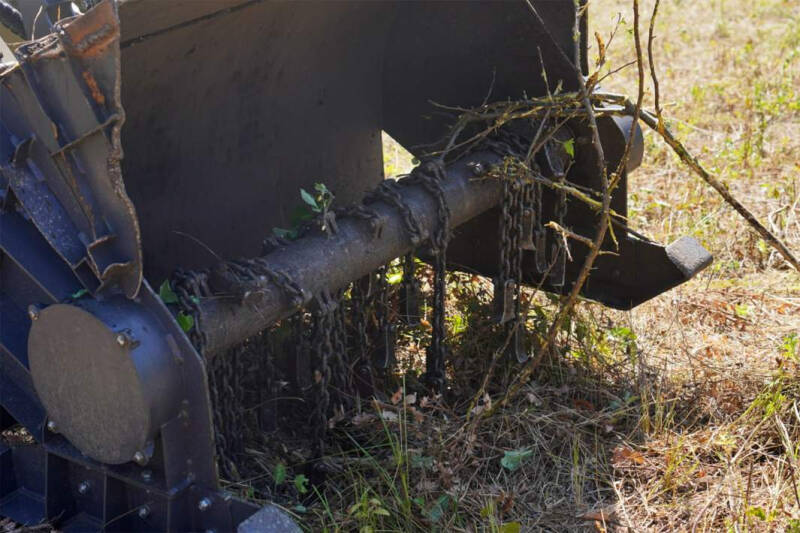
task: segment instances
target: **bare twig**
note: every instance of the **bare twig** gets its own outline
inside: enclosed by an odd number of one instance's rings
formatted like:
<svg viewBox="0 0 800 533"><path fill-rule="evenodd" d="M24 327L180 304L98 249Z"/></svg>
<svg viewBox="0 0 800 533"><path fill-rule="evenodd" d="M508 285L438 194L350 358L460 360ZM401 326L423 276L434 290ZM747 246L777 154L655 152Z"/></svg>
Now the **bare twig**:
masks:
<svg viewBox="0 0 800 533"><path fill-rule="evenodd" d="M648 34L648 43L647 47L649 68L653 84L654 94L654 105L659 124L662 125L662 112L660 104L660 89L653 57L652 45L654 40L654 32L655 22L659 6L660 0L655 0L654 6L650 22Z"/></svg>
<svg viewBox="0 0 800 533"><path fill-rule="evenodd" d="M563 322L575 305L579 293L587 279L604 240L609 226L611 206L611 190L606 168L606 161L600 138L595 115L590 96L592 87L588 87L580 68L581 47L576 45L574 62L567 60L573 67L580 89L580 95L593 138L593 145L597 153L597 163L602 192L602 206L594 240L590 249L568 295L563 297L559 310L552 322L536 356L527 363L507 389L505 396L490 409L484 411L484 416L488 416L499 407L505 407L538 368L553 344ZM528 1L528 6L547 34L552 38L536 8ZM577 15L573 29L575 42L579 43L579 18ZM576 12L580 9L576 0Z"/></svg>
<svg viewBox="0 0 800 533"><path fill-rule="evenodd" d="M727 186L716 177L708 172L700 163L684 146L681 142L677 140L668 127L662 122L660 127L657 118L648 112L642 111L640 116L642 121L659 134L685 164L696 174L719 193L728 204L735 209L756 232L771 246L780 253L787 262L800 272L800 262L782 241L767 228L737 199L730 192ZM622 97L626 113L632 115L634 111L634 106L627 98Z"/></svg>
<svg viewBox="0 0 800 533"><path fill-rule="evenodd" d="M636 53L636 61L638 73L638 88L636 105L633 111L633 122L634 126L638 124L639 116L642 107L644 95L644 65L640 40L639 23L639 9L638 0L634 0L633 4L634 24L633 28L635 49ZM632 127L628 136L623 153L611 182L610 186L612 190L616 187L619 182L627 164L635 135L635 127ZM651 29L653 22L651 18Z"/></svg>

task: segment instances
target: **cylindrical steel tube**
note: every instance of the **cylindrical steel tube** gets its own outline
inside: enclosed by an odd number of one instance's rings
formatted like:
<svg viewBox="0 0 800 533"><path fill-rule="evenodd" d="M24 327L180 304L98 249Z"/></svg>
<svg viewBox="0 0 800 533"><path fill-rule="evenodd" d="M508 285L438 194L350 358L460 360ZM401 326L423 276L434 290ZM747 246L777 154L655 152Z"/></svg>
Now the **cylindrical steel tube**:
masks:
<svg viewBox="0 0 800 533"><path fill-rule="evenodd" d="M382 233L376 237L367 221L352 217L342 217L337 220L338 231L333 236L315 232L268 254L269 268L286 273L309 295L317 294L324 289L336 290L380 267L392 259L407 253L414 249L399 209L382 202L376 202L369 205L384 221ZM235 345L294 312L296 308L284 292L276 285L268 284L258 305L243 303L240 298L224 297L201 299L199 325L206 336L206 355L212 357ZM502 159L493 152L476 152L447 166L447 177L440 182L450 211L450 228L455 227L499 204L502 197L502 188L496 180L476 179L475 162L487 169ZM439 224L435 198L420 185L402 187L401 195L419 223L423 239L427 239Z"/></svg>

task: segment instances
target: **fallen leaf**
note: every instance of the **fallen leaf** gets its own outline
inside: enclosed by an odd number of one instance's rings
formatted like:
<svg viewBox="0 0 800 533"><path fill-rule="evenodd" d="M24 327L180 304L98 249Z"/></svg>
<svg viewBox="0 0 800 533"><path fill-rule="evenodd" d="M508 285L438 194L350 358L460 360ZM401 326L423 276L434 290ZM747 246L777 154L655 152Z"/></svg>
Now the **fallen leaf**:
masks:
<svg viewBox="0 0 800 533"><path fill-rule="evenodd" d="M508 470L512 472L519 468L523 461L529 458L533 455L533 451L527 448L520 449L514 450L504 452L504 456L501 460L501 465Z"/></svg>
<svg viewBox="0 0 800 533"><path fill-rule="evenodd" d="M398 420L398 415L394 412L386 410L384 410L380 412L380 416L383 420L391 422L393 422Z"/></svg>
<svg viewBox="0 0 800 533"><path fill-rule="evenodd" d="M589 411L596 411L595 406L590 402L586 400L575 398L577 399L573 399L573 406L577 409L581 409Z"/></svg>
<svg viewBox="0 0 800 533"><path fill-rule="evenodd" d="M529 393L526 393L526 400L533 405L538 407L542 405L543 401L535 394L531 392L527 392Z"/></svg>
<svg viewBox="0 0 800 533"><path fill-rule="evenodd" d="M392 395L391 400L392 405L397 405L403 397L403 392L402 388L400 388Z"/></svg>
<svg viewBox="0 0 800 533"><path fill-rule="evenodd" d="M630 462L639 465L644 464L644 457L641 452L639 452L627 447L617 447L613 453L613 462L616 464L621 464L626 462Z"/></svg>
<svg viewBox="0 0 800 533"><path fill-rule="evenodd" d="M360 413L352 417L351 423L356 426L360 426L366 424L378 419L375 415L368 413Z"/></svg>

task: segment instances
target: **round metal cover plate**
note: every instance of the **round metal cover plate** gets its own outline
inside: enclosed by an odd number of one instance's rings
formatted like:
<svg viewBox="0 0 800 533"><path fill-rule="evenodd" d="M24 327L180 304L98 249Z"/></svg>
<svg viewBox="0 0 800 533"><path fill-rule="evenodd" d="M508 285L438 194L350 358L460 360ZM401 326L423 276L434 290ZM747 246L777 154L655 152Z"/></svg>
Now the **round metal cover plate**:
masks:
<svg viewBox="0 0 800 533"><path fill-rule="evenodd" d="M32 325L28 342L30 367L35 388L50 418L56 425L57 431L62 434L83 453L103 463L119 464L130 461L136 452L144 449L150 436L150 415L137 370L130 355L130 346L119 344L116 332L96 317L82 309L72 305L58 304L43 309Z"/></svg>

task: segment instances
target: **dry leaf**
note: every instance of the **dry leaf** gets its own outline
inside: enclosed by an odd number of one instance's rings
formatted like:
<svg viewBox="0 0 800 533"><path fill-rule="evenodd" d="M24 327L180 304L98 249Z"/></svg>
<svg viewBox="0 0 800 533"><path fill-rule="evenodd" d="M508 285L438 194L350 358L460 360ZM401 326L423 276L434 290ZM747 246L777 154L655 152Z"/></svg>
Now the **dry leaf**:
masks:
<svg viewBox="0 0 800 533"><path fill-rule="evenodd" d="M356 426L360 426L366 424L378 419L375 415L367 413L359 413L352 418L351 422Z"/></svg>
<svg viewBox="0 0 800 533"><path fill-rule="evenodd" d="M529 393L526 393L526 397L527 401L535 406L540 407L543 403L543 401L535 394L531 392L527 392Z"/></svg>
<svg viewBox="0 0 800 533"><path fill-rule="evenodd" d="M392 395L391 400L392 405L397 405L403 397L403 392L402 388L400 388Z"/></svg>
<svg viewBox="0 0 800 533"><path fill-rule="evenodd" d="M586 400L580 399L573 399L573 406L577 409L581 409L591 411L595 411L595 406L590 402Z"/></svg>
<svg viewBox="0 0 800 533"><path fill-rule="evenodd" d="M398 420L398 415L394 412L386 410L384 410L380 412L380 416L383 420L391 422L393 422Z"/></svg>
<svg viewBox="0 0 800 533"><path fill-rule="evenodd" d="M416 393L414 393L406 395L404 401L405 405L412 405L416 403L417 397Z"/></svg>
<svg viewBox="0 0 800 533"><path fill-rule="evenodd" d="M627 447L617 447L613 453L613 462L616 464L621 464L626 462L633 463L637 465L641 465L644 464L644 457L642 453Z"/></svg>

